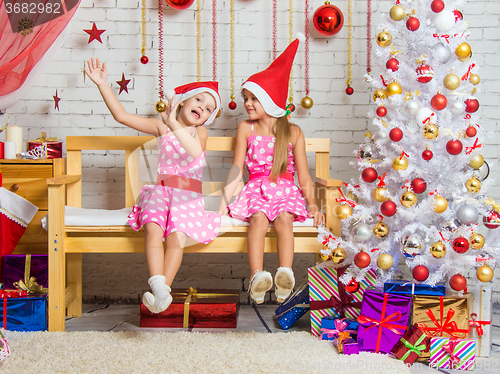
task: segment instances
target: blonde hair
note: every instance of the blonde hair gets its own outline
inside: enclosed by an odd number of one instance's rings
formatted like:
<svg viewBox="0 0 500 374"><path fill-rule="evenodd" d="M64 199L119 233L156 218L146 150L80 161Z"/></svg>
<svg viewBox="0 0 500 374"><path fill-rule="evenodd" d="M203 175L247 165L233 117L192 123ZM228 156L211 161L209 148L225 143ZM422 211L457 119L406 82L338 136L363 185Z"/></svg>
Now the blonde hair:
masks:
<svg viewBox="0 0 500 374"><path fill-rule="evenodd" d="M274 126L273 131L275 137L275 141L273 157L273 163L269 179L272 181L276 181L278 177L283 174L287 171L288 161L288 153L289 143L291 135L291 124L288 120L287 114L283 116L278 118Z"/></svg>

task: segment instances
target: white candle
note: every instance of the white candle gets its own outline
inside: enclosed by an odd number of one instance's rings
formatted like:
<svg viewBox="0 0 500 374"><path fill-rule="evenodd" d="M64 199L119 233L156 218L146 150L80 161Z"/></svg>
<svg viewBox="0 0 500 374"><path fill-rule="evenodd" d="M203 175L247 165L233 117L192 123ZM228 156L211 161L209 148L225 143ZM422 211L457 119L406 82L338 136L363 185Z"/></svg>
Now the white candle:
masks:
<svg viewBox="0 0 500 374"><path fill-rule="evenodd" d="M5 142L4 143L4 159L16 159L16 146L15 142L11 141L7 141Z"/></svg>
<svg viewBox="0 0 500 374"><path fill-rule="evenodd" d="M23 143L22 128L18 126L14 125L13 125L6 127L6 140L14 142L16 146L15 148L15 152L16 154L22 152L23 146L22 148Z"/></svg>

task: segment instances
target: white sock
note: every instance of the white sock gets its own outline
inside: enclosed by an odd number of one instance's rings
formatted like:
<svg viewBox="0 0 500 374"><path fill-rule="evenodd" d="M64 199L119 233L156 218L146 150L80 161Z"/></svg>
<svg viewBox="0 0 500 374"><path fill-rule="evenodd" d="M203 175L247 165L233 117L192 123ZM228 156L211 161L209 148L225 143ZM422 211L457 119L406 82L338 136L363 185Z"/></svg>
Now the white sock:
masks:
<svg viewBox="0 0 500 374"><path fill-rule="evenodd" d="M148 283L151 288L153 294L145 292L143 299L144 304L154 313L159 313L167 309L172 301L172 297L170 294L171 288L165 284L165 276L161 275L156 275L148 278Z"/></svg>

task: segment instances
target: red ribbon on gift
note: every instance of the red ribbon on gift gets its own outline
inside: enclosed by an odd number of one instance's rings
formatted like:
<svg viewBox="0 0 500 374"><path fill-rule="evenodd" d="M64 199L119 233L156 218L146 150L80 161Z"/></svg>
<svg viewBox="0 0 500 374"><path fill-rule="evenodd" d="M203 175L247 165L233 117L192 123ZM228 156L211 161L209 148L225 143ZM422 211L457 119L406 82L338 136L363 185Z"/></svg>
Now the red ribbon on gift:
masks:
<svg viewBox="0 0 500 374"><path fill-rule="evenodd" d="M7 299L10 298L17 298L25 296L28 294L26 290L14 290L10 291L4 290L0 290L0 296L3 300L3 328L7 330Z"/></svg>
<svg viewBox="0 0 500 374"><path fill-rule="evenodd" d="M436 327L429 327L424 323L418 323L417 326L429 336L441 336L445 333L456 339L460 338L464 338L468 334L468 330L462 329L458 329L455 321L451 321L456 311L452 308L448 310L446 318L443 323L444 309L444 300L443 296L440 296L440 322L438 322L432 310L427 308L426 313L429 317ZM458 333L464 333L464 336L458 336L457 332Z"/></svg>
<svg viewBox="0 0 500 374"><path fill-rule="evenodd" d="M472 328L476 327L478 335L480 336L484 335L484 331L482 325L490 325L491 323L491 321L476 321L477 315L476 313L471 313L470 318L471 316L471 320L469 321L469 325L470 329L474 329Z"/></svg>
<svg viewBox="0 0 500 374"><path fill-rule="evenodd" d="M375 352L379 354L379 351L381 340L383 328L386 328L395 333L399 335L404 335L400 330L406 331L406 327L391 323L397 321L402 318L401 312L395 312L388 316L384 317L385 315L388 297L389 293L384 293L384 299L382 309L380 317L380 321L370 317L364 315L360 315L356 320L361 324L365 324L370 323L373 325L365 329L366 331L376 326L380 329L378 331L377 342Z"/></svg>
<svg viewBox="0 0 500 374"><path fill-rule="evenodd" d="M451 369L455 369L458 365L460 361L460 357L459 357L453 353L455 348L458 343L458 341L449 340L448 343L443 346L442 347L443 350L450 355L450 367Z"/></svg>

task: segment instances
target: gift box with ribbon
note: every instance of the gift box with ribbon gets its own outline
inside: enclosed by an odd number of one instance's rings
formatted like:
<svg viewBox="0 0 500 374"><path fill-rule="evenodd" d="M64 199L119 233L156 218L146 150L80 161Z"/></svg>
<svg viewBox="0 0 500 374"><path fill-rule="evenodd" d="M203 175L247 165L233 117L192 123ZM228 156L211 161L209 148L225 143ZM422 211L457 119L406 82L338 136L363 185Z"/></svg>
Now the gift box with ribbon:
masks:
<svg viewBox="0 0 500 374"><path fill-rule="evenodd" d="M467 292L470 296L469 334L471 338L476 341L476 356L481 357L490 357L492 342L491 329L492 307L491 299L492 293L491 288L487 288L483 286L476 287L472 286L467 288Z"/></svg>
<svg viewBox="0 0 500 374"><path fill-rule="evenodd" d="M443 283L439 283L434 286L431 286L427 284L419 283L412 282L403 280L391 280L384 282L384 292L399 294L412 295L442 296L446 296L446 285Z"/></svg>
<svg viewBox="0 0 500 374"><path fill-rule="evenodd" d="M43 293L48 293L48 255L6 255L2 257L3 289L19 289L26 290L28 294Z"/></svg>
<svg viewBox="0 0 500 374"><path fill-rule="evenodd" d="M359 315L364 292L369 287L374 285L376 280L376 272L372 269L368 270L363 280L359 281L359 286L356 291L351 293L346 290L345 286L339 279L345 272L347 268L322 267L313 267L308 269L309 290L310 304L311 331L314 336L320 336L321 324L321 318L328 316L333 316L339 318L349 318L356 319Z"/></svg>
<svg viewBox="0 0 500 374"><path fill-rule="evenodd" d="M47 329L47 295L28 295L25 290L0 290L0 314L2 317L3 328L7 330L18 331L43 331Z"/></svg>
<svg viewBox="0 0 500 374"><path fill-rule="evenodd" d="M475 366L475 358L476 342L472 339L463 339L453 340L449 338L441 337L432 337L430 345L430 367L441 369L468 370L474 370Z"/></svg>
<svg viewBox="0 0 500 374"><path fill-rule="evenodd" d="M341 332L338 337L333 340L333 345L338 349L339 353L346 355L359 354L359 348L358 344L354 338L347 332Z"/></svg>
<svg viewBox="0 0 500 374"><path fill-rule="evenodd" d="M455 339L461 339L468 338L469 324L469 298L467 295L463 297L446 297L414 296L413 301L412 323L416 324L428 337L451 337ZM429 353L425 352L419 357L419 360L429 360Z"/></svg>
<svg viewBox="0 0 500 374"><path fill-rule="evenodd" d="M181 328L237 328L237 317L239 309L239 290L217 289L203 289L197 290L192 287L187 290L179 289L173 289L171 293L173 300L172 304L163 312L156 314L152 313L144 304L141 304L140 315L140 327L158 327Z"/></svg>
<svg viewBox="0 0 500 374"><path fill-rule="evenodd" d="M378 353L389 353L407 330L410 316L411 304L411 297L407 296L380 292L373 290L366 290L364 294L360 315L357 319L359 323L357 343L358 343L360 351L366 351Z"/></svg>
<svg viewBox="0 0 500 374"><path fill-rule="evenodd" d="M425 351L429 351L430 339L417 327L419 326L414 325L409 329L391 351L397 358L401 360L406 364L410 365L414 363L421 354Z"/></svg>
<svg viewBox="0 0 500 374"><path fill-rule="evenodd" d="M34 149L41 146L40 153L38 152L36 153L42 156L37 158L45 158L49 159L56 158L62 158L62 142L58 141L57 137L53 137L47 138L45 132L42 132L40 137L34 140L27 141L26 147L27 153L34 150Z"/></svg>
<svg viewBox="0 0 500 374"><path fill-rule="evenodd" d="M309 287L307 282L305 282L282 304L275 310L276 317L279 324L284 330L287 330L305 314L309 311Z"/></svg>
<svg viewBox="0 0 500 374"><path fill-rule="evenodd" d="M328 316L321 319L321 331L320 340L333 340L338 337L341 332L346 332L350 333L351 337L356 337L359 324L356 319L339 318L332 316Z"/></svg>

